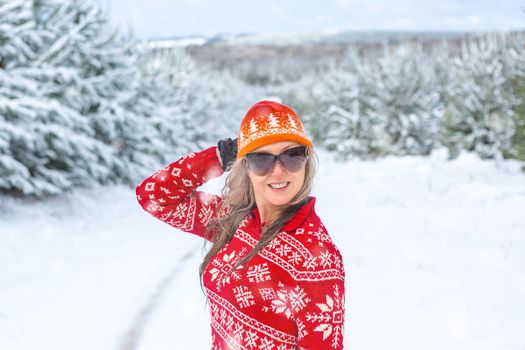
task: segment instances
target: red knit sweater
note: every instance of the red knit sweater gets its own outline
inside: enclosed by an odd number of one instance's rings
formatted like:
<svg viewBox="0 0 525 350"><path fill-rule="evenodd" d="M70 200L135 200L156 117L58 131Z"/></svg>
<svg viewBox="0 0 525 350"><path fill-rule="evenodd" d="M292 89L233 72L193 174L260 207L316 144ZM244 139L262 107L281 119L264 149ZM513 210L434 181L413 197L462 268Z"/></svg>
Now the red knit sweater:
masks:
<svg viewBox="0 0 525 350"><path fill-rule="evenodd" d="M242 265L226 279L222 279L238 261L254 247L261 235L261 225L258 210L256 206L239 226L230 242L212 258L204 273L203 282L210 306L212 337L212 350L249 349L273 350L304 349L342 349L345 317L345 275L342 256L315 212L314 205L317 198L312 197L288 222L274 240L248 262ZM204 193L196 189L213 177L221 176L223 172L216 154L216 145L201 151L188 154L170 165L156 172L138 185L136 189L137 198L141 206L155 217L181 230L203 237L206 224L217 214L217 209L222 200L220 196Z"/></svg>

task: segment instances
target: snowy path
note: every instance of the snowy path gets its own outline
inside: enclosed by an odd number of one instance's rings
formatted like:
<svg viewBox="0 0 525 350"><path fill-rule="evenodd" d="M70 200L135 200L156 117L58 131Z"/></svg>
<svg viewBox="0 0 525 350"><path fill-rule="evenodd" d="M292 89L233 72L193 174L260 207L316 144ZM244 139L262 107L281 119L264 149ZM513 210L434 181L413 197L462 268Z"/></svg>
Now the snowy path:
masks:
<svg viewBox="0 0 525 350"><path fill-rule="evenodd" d="M347 272L347 311L345 349L455 350L524 349L525 309L525 214L525 176L518 171L515 163L482 162L468 155L455 162L445 162L439 152L430 158L389 158L374 162L351 162L343 166L333 163L326 154L321 153L321 167L314 190L318 212L343 255ZM203 257L201 241L198 237L180 232L150 217L139 208L130 189L111 188L75 194L66 200L24 205L2 198L0 205L0 326L0 349L18 350L41 349L153 350L176 349L209 349L210 339L209 316L198 280L198 267ZM205 190L217 192L222 180L218 179L205 186Z"/></svg>
<svg viewBox="0 0 525 350"><path fill-rule="evenodd" d="M142 336L152 314L159 312L158 308L161 300L166 297L167 291L170 286L184 267L185 262L193 256L196 252L189 250L175 263L174 267L158 284L151 295L149 297L143 307L131 323L129 329L124 334L121 347L119 346L118 350L136 350L142 338Z"/></svg>
<svg viewBox="0 0 525 350"><path fill-rule="evenodd" d="M0 265L6 267L0 274L0 349L119 349L126 345L124 337L134 331L140 334L151 316L146 310L155 297L155 293L162 297L162 284L174 283L175 270L186 267L180 264L191 250L200 253L200 239L180 232L152 218L137 205L134 194L129 188L102 189L99 193L83 193L73 198L74 208L65 201L27 206L7 205L11 211L0 213ZM198 278L196 270L192 269L192 278ZM150 305L153 313L159 305Z"/></svg>

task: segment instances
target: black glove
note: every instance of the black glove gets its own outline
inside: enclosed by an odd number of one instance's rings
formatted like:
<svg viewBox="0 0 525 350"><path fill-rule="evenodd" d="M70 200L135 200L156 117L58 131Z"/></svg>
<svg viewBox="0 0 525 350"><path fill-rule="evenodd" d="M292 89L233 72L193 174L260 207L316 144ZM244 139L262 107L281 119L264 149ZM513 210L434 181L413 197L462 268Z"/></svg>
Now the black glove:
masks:
<svg viewBox="0 0 525 350"><path fill-rule="evenodd" d="M229 167L236 159L238 150L237 145L237 138L234 139L228 138L219 140L217 147L219 150L222 163L222 167L225 172Z"/></svg>

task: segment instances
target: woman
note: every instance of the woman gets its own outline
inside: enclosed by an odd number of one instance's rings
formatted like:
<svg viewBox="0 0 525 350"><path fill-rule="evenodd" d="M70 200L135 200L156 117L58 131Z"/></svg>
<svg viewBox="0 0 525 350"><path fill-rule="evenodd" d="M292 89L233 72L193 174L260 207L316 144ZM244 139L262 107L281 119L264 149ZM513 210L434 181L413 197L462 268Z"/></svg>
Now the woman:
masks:
<svg viewBox="0 0 525 350"><path fill-rule="evenodd" d="M260 101L250 108L241 122L238 138L221 140L218 144L199 152L188 154L165 168L158 171L138 185L136 191L139 204L153 216L183 231L195 234L213 243L200 268L200 278L211 306L212 350L247 349L342 349L345 313L345 276L342 256L314 210L315 197L309 196L316 170L316 161L312 143L305 134L303 124L291 108L273 101ZM221 196L202 193L196 189L210 179L222 175L225 171L229 171Z"/></svg>

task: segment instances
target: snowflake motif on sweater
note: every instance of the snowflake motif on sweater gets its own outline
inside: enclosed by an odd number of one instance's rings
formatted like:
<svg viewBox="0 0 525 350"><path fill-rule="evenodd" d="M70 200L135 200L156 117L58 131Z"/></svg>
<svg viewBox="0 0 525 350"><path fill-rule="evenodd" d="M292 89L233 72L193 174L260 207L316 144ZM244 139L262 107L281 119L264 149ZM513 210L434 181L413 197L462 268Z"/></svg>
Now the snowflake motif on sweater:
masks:
<svg viewBox="0 0 525 350"><path fill-rule="evenodd" d="M308 202L290 219L275 238L265 248L226 277L231 268L256 245L261 235L261 225L258 209L254 208L237 229L231 241L211 259L204 273L203 280L210 307L211 320L212 350L223 350L238 349L242 350L343 349L345 310L345 274L342 256L315 212L315 197L310 197ZM205 238L205 228L211 219L219 214L218 209L222 200L221 196L200 192L196 189L210 179L223 174L216 152L216 145L202 151L189 154L153 174L138 185L136 189L137 198L141 206L153 216L183 231Z"/></svg>

